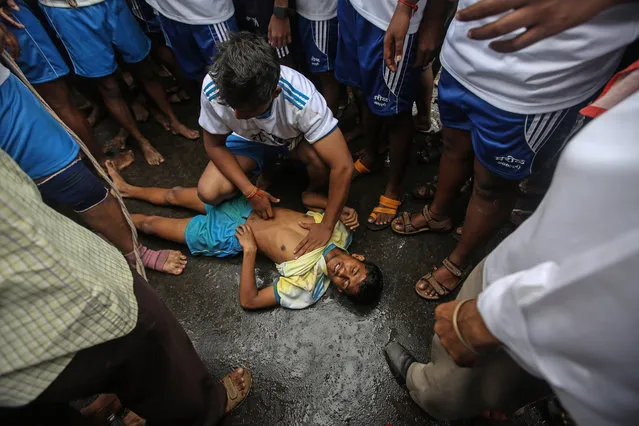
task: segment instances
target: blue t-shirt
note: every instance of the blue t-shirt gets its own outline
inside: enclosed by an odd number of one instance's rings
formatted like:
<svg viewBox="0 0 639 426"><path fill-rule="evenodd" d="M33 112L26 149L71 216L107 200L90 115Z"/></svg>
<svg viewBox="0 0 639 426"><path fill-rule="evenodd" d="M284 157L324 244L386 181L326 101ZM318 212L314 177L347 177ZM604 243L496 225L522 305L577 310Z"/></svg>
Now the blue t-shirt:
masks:
<svg viewBox="0 0 639 426"><path fill-rule="evenodd" d="M31 179L38 179L49 175L65 167L78 156L79 146L57 121L47 111L34 95L14 75L10 74L3 83L0 78L0 148L12 157ZM0 75L6 75L6 68L0 64Z"/></svg>

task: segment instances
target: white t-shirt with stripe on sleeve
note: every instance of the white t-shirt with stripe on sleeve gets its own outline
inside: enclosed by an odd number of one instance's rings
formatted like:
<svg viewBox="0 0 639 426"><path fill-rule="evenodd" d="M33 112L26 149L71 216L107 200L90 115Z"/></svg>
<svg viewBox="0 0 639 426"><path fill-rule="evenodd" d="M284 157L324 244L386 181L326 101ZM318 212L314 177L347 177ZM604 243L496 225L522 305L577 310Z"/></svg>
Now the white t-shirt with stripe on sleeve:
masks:
<svg viewBox="0 0 639 426"><path fill-rule="evenodd" d="M306 77L294 70L285 66L281 66L281 72L278 84L281 89L281 94L274 99L271 109L261 116L245 120L236 118L233 110L230 106L222 104L218 97L219 92L210 75L205 76L201 97L201 108L199 123L202 128L212 134L228 134L233 132L245 138L256 142L274 146L287 146L292 149L303 139L312 144L323 138L335 130L338 123L326 103L323 97L312 83Z"/></svg>

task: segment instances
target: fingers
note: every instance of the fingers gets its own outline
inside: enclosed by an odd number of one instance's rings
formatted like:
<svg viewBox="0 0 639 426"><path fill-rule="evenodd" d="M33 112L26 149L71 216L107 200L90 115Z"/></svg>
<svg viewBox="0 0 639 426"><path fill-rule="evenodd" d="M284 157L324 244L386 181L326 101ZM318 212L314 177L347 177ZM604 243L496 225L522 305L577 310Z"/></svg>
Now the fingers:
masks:
<svg viewBox="0 0 639 426"><path fill-rule="evenodd" d="M12 10L17 11L21 10L20 9L19 7L15 2L15 0L7 0L7 6L9 6Z"/></svg>
<svg viewBox="0 0 639 426"><path fill-rule="evenodd" d="M534 26L540 22L533 13L531 15L529 6L511 12L491 23L472 29L468 31L468 37L477 40L484 40L496 38L506 35L520 28L529 28Z"/></svg>
<svg viewBox="0 0 639 426"><path fill-rule="evenodd" d="M0 17L2 18L8 23L17 28L24 28L24 25L15 20L11 14L6 12L4 8L0 8ZM20 9L16 7L18 9L14 9L14 10L18 10Z"/></svg>
<svg viewBox="0 0 639 426"><path fill-rule="evenodd" d="M265 192L266 195L269 201L273 203L279 203L280 201L280 199L273 196L269 193Z"/></svg>
<svg viewBox="0 0 639 426"><path fill-rule="evenodd" d="M298 223L300 227L307 230L311 229L311 225L315 222L311 223L308 223L299 221Z"/></svg>
<svg viewBox="0 0 639 426"><path fill-rule="evenodd" d="M391 71L395 72L397 71L397 67L393 60L395 53L394 47L393 38L389 32L387 32L384 38L384 61L386 65Z"/></svg>
<svg viewBox="0 0 639 426"><path fill-rule="evenodd" d="M523 4L525 4L525 0L482 0L466 8L459 10L456 14L456 19L460 21L470 21L477 20L503 13L519 7Z"/></svg>
<svg viewBox="0 0 639 426"><path fill-rule="evenodd" d="M310 243L308 236L301 241L295 249L293 253L298 257L301 256L306 253L308 247Z"/></svg>
<svg viewBox="0 0 639 426"><path fill-rule="evenodd" d="M398 64L402 59L404 40L403 38L395 38L395 43L394 41L395 47L395 64Z"/></svg>
<svg viewBox="0 0 639 426"><path fill-rule="evenodd" d="M501 53L508 53L517 51L529 46L547 37L555 35L546 31L540 26L537 26L530 28L522 34L512 39L495 41L490 43L489 46L494 50Z"/></svg>
<svg viewBox="0 0 639 426"><path fill-rule="evenodd" d="M291 44L292 42L292 35L289 27L289 30L287 34L287 44Z"/></svg>

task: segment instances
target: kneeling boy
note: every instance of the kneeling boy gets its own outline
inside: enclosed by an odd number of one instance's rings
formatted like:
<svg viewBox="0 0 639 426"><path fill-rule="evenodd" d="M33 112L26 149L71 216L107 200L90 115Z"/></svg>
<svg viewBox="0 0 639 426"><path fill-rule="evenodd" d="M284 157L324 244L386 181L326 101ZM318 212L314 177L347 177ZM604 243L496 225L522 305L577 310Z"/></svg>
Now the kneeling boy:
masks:
<svg viewBox="0 0 639 426"><path fill-rule="evenodd" d="M159 205L181 206L198 211L200 215L190 218L178 219L137 214L131 215L136 227L143 232L173 241L186 244L193 255L224 257L231 256L243 251L244 257L240 281L240 305L246 309L257 309L279 305L293 309L305 308L317 302L326 291L331 283L355 301L364 303L375 300L382 288L382 274L377 266L366 261L363 256L346 252L352 240L352 230L359 226L357 215L353 209L344 207L340 217L327 244L298 257L294 253L295 246L306 236L311 225L322 221L323 214L317 211L303 213L283 208L273 208L273 219L264 219L255 212L245 197L236 198L214 206L204 204L198 197L196 188L146 188L130 185L121 177L111 163L107 162L108 171L123 197L140 199ZM257 250L275 262L281 276L275 284L261 289L257 288L255 277L255 262ZM312 210L326 209L327 199L318 193L305 192L302 197L303 204Z"/></svg>

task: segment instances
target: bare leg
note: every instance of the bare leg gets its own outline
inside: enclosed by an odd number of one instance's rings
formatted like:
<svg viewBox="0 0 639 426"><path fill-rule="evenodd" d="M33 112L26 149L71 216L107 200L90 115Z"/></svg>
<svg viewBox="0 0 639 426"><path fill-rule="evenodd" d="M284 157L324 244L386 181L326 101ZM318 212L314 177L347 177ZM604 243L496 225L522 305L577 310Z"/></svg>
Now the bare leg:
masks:
<svg viewBox="0 0 639 426"><path fill-rule="evenodd" d="M88 223L89 227L102 234L126 255L133 251L132 233L116 200L109 194L104 201L79 215ZM176 275L180 274L186 265L186 258L181 252L170 250L166 260L162 266L162 271Z"/></svg>
<svg viewBox="0 0 639 426"><path fill-rule="evenodd" d="M303 141L292 151L292 158L307 165L307 171L309 178L309 184L308 191L315 191L328 184L330 171L317 152L309 142Z"/></svg>
<svg viewBox="0 0 639 426"><path fill-rule="evenodd" d="M191 218L185 218L179 219L156 216L150 216L139 214L133 214L131 217L137 229L146 234L157 236L164 239L185 244L185 238L184 234L188 223L193 219Z"/></svg>
<svg viewBox="0 0 639 426"><path fill-rule="evenodd" d="M390 146L390 177L385 189L384 196L392 199L401 201L403 193L402 185L410 150L410 146L413 134L413 125L410 111L405 111L397 115L388 117L383 117L388 129L393 129L389 132ZM372 217L368 218L369 223L375 223L378 225L382 225L390 223L395 215L384 213L378 213L374 221Z"/></svg>
<svg viewBox="0 0 639 426"><path fill-rule="evenodd" d="M170 126L169 130L175 134L179 134L188 139L196 139L200 136L198 131L187 127L178 120L168 99L166 93L159 80L153 74L148 58L138 63L130 64L131 69L135 75L138 81L142 82L147 92L153 99L162 112L169 117L170 122Z"/></svg>
<svg viewBox="0 0 639 426"><path fill-rule="evenodd" d="M118 83L113 74L99 79L98 85L106 106L116 119L138 142L147 162L152 165L157 165L164 162L164 158L141 133L137 126L135 121L120 90Z"/></svg>
<svg viewBox="0 0 639 426"><path fill-rule="evenodd" d="M170 48L163 44L154 42L152 45L152 55L156 62L162 64L167 67L182 89L186 90L189 96L197 95L201 87L201 82L185 78L181 70L173 52Z"/></svg>
<svg viewBox="0 0 639 426"><path fill-rule="evenodd" d="M419 91L416 104L417 106L418 114L415 120L415 126L417 131L424 132L428 132L431 128L431 115L432 99L434 84L434 79L432 66L421 72L419 83Z"/></svg>
<svg viewBox="0 0 639 426"><path fill-rule="evenodd" d="M209 162L199 181L197 190L199 198L205 203L212 205L216 205L237 195L237 190L233 184L222 174L212 162ZM256 168L257 164L253 159L241 156L235 156L236 159L240 166L247 174Z"/></svg>
<svg viewBox="0 0 639 426"><path fill-rule="evenodd" d="M110 161L106 161L106 165L107 171L122 196L122 197L142 200L156 205L175 206L183 207L205 214L205 206L198 196L196 187L185 188L183 187L163 188L151 187L140 187L129 184L124 179L118 172Z"/></svg>
<svg viewBox="0 0 639 426"><path fill-rule="evenodd" d="M70 89L63 78L61 78L48 82L35 85L37 90L60 118L73 132L77 134L80 138L87 146L92 154L101 165L105 159L101 146L94 136L92 129L86 118L77 107L73 101Z"/></svg>
<svg viewBox="0 0 639 426"><path fill-rule="evenodd" d="M335 77L333 71L326 71L328 72L316 73L319 79L321 84L321 91L326 101L328 106L332 110L333 116L337 114L339 106L341 92L339 83Z"/></svg>
<svg viewBox="0 0 639 426"><path fill-rule="evenodd" d="M363 93L354 88L353 92L358 102L358 107L360 111L361 119L361 127L363 128L364 134L368 142L367 146L364 148L363 153L359 158L366 167L372 170L377 162L383 133L383 120L373 114L369 108Z"/></svg>

